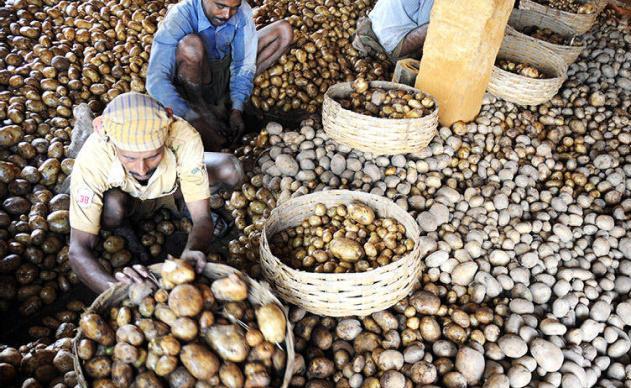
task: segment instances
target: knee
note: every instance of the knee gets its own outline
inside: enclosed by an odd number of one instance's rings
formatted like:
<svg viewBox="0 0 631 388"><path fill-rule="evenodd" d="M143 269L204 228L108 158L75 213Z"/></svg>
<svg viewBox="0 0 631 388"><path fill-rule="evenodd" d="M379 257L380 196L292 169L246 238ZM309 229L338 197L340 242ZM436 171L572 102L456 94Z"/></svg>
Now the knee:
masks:
<svg viewBox="0 0 631 388"><path fill-rule="evenodd" d="M101 226L106 229L113 229L119 227L123 222L126 213L127 195L120 190L108 190L103 197L103 208L101 218Z"/></svg>
<svg viewBox="0 0 631 388"><path fill-rule="evenodd" d="M200 36L196 34L187 35L179 41L176 50L176 61L179 63L194 64L198 64L203 61L204 53L204 45L202 40Z"/></svg>
<svg viewBox="0 0 631 388"><path fill-rule="evenodd" d="M277 30L283 46L289 46L293 41L293 29L291 25L288 21L284 20L278 21Z"/></svg>
<svg viewBox="0 0 631 388"><path fill-rule="evenodd" d="M219 178L223 184L231 187L235 187L243 182L243 168L239 159L233 155L228 155L222 163L219 169Z"/></svg>

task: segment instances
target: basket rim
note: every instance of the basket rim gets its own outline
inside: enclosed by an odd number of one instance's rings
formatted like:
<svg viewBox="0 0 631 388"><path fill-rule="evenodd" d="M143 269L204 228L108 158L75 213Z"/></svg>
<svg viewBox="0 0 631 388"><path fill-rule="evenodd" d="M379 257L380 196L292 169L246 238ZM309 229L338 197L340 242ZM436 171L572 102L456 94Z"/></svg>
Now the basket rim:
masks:
<svg viewBox="0 0 631 388"><path fill-rule="evenodd" d="M410 237L415 239L415 249L409 252L396 261L364 272L338 273L319 273L295 269L286 264L270 250L267 235L267 222L261 233L261 248L265 247L275 261L279 263L282 268L291 274L298 274L302 277L311 277L315 278L319 281L329 280L346 281L352 281L365 276L369 273L378 274L388 272L398 267L401 261L413 260L415 251L421 246L417 243L420 238L420 228L418 228L418 235ZM374 194L349 190L326 190L326 193L349 193L365 195L374 197L380 200L386 200L385 198ZM268 219L272 219L272 215L277 214L285 207L288 207L292 201L290 200L273 209ZM389 201L391 204L396 206L404 212L416 223L410 214L393 201ZM315 196L323 192L316 192L297 197L302 198L308 196ZM406 227L406 235L409 232Z"/></svg>
<svg viewBox="0 0 631 388"><path fill-rule="evenodd" d="M434 116L438 116L439 108L438 102L434 96L419 89L411 86L390 81L369 81L369 86L381 87L378 85L390 86L394 86L386 90L399 89L420 92L433 99L435 109L431 112L423 117L415 118L401 118L397 119L387 118L383 118L366 115L352 111L352 110L343 108L340 103L329 95L333 88L338 87L351 86L352 82L341 82L330 86L324 94L324 103L331 104L334 108L342 110L347 114L356 119L361 120L369 120L378 123L388 123L395 122L403 124L429 120Z"/></svg>
<svg viewBox="0 0 631 388"><path fill-rule="evenodd" d="M552 43L544 40L535 38L524 33L520 31L513 26L507 24L507 29L510 28L511 30L509 33L519 36L520 38L529 39L535 40L536 42L545 46L549 46L554 49L565 50L578 50L582 51L586 46L585 42L580 45L564 45ZM577 36L575 33L571 36Z"/></svg>
<svg viewBox="0 0 631 388"><path fill-rule="evenodd" d="M502 58L509 58L514 55L506 55L505 50L513 44L536 45L547 56L558 62L552 66L556 74L551 78L537 79L527 77L504 70L494 63L492 72L497 72L501 76L511 78L523 83L535 83L541 85L547 85L545 84L555 85L560 82L564 82L567 78L568 64L561 56L550 49L542 45L535 39L528 37L506 35L503 40L496 57L496 61ZM536 66L538 62L537 57L533 57L529 64ZM558 65L562 69L557 69Z"/></svg>
<svg viewBox="0 0 631 388"><path fill-rule="evenodd" d="M536 1L530 0L521 0L519 9L522 9L521 6L523 4L533 3L546 8L548 12L557 13L561 16L576 18L583 18L587 19L588 18L597 17L599 13L598 11L590 14L584 14L576 13L560 10L560 9L541 4Z"/></svg>
<svg viewBox="0 0 631 388"><path fill-rule="evenodd" d="M494 65L493 71L497 71L502 75L507 77L511 77L520 80L520 82L536 82L540 84L549 83L556 83L561 80L563 80L567 77L559 76L552 78L537 79L524 76L507 71L500 68L496 65Z"/></svg>

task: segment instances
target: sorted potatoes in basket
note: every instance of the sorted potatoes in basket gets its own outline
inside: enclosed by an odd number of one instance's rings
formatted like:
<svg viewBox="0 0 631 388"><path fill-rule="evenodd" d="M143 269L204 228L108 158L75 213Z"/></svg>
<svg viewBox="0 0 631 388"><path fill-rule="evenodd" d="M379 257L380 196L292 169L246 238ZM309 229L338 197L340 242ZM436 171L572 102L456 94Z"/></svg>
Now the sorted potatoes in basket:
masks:
<svg viewBox="0 0 631 388"><path fill-rule="evenodd" d="M151 282L130 285L126 299L108 311L84 313L80 321L82 335L77 344L77 355L81 362L84 373L91 386L100 387L204 387L215 386L238 387L280 387L287 354L276 344L284 341L287 324L281 307L272 303L256 306L247 301L248 284L236 274L212 281L196 276L193 267L181 259L166 260L162 267L159 288Z"/></svg>
<svg viewBox="0 0 631 388"><path fill-rule="evenodd" d="M530 78L537 79L543 79L547 78L544 73L535 67L531 65L526 63L522 63L504 59L499 59L496 64L498 66L503 70L519 75Z"/></svg>
<svg viewBox="0 0 631 388"><path fill-rule="evenodd" d="M399 119L420 118L428 115L433 112L435 108L435 104L432 98L421 92L416 93L403 90L386 90L379 88L373 88L369 86L369 82L361 77L352 82L353 92L347 98L336 99L344 109L352 110L354 112L375 117L393 119Z"/></svg>
<svg viewBox="0 0 631 388"><path fill-rule="evenodd" d="M293 268L311 272L328 273L342 273L365 272L398 260L414 248L414 241L407 238L405 227L392 218L379 218L372 208L362 203L356 202L351 204L328 207L320 203L315 206L314 214L305 219L301 224L275 234L271 240L271 252Z"/></svg>
<svg viewBox="0 0 631 388"><path fill-rule="evenodd" d="M565 37L547 28L543 28L536 26L526 26L520 31L523 33L533 38L547 42L553 44L560 45L573 46L577 46L581 45L581 40L574 37Z"/></svg>
<svg viewBox="0 0 631 388"><path fill-rule="evenodd" d="M590 2L581 1L573 0L539 0L538 3L563 11L580 14L592 14L596 12L596 7L594 3Z"/></svg>

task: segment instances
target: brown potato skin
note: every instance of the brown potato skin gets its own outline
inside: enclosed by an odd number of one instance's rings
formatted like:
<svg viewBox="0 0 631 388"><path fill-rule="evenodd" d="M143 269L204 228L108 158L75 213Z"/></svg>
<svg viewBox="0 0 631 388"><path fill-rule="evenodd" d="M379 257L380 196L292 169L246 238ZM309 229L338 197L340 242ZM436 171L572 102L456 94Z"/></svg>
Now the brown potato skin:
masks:
<svg viewBox="0 0 631 388"><path fill-rule="evenodd" d="M193 343L183 346L180 353L180 360L192 376L200 380L204 380L208 381L219 371L220 362L216 355L213 353L204 345L196 343Z"/></svg>
<svg viewBox="0 0 631 388"><path fill-rule="evenodd" d="M87 338L91 339L104 346L110 346L114 344L115 338L115 334L109 325L98 314L90 313L83 315L80 321L80 327L83 333Z"/></svg>

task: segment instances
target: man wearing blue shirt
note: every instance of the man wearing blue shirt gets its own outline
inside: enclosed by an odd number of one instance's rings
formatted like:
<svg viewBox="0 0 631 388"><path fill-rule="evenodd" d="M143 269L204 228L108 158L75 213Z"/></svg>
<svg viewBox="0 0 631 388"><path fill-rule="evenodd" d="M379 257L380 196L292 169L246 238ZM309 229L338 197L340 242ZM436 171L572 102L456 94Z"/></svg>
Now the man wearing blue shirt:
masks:
<svg viewBox="0 0 631 388"><path fill-rule="evenodd" d="M245 0L183 0L171 8L155 34L150 57L146 85L147 91L164 106L172 109L174 113L191 123L200 133L206 151L216 151L230 139L235 140L242 134L244 127L242 116L243 106L251 94L254 76L269 67L286 51L293 39L291 26L285 21L276 21L257 32L253 21L252 10ZM226 107L228 101L232 107L229 113Z"/></svg>
<svg viewBox="0 0 631 388"><path fill-rule="evenodd" d="M385 54L394 62L405 57L420 57L427 32L433 0L379 0L366 18L361 18L358 22L356 36L352 45L363 55L381 55Z"/></svg>

